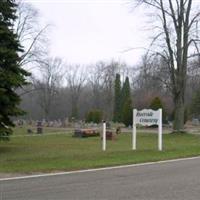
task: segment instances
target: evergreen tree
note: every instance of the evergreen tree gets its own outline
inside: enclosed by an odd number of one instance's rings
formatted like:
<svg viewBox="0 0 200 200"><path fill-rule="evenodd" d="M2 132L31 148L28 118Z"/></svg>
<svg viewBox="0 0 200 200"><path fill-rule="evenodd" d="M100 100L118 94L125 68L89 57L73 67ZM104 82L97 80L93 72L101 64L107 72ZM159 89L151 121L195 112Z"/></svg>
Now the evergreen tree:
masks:
<svg viewBox="0 0 200 200"><path fill-rule="evenodd" d="M114 97L114 110L113 121L115 122L119 122L120 120L120 101L121 95L120 97L121 93L121 87L120 74L116 74L115 82Z"/></svg>
<svg viewBox="0 0 200 200"><path fill-rule="evenodd" d="M25 70L20 67L18 63L19 63L20 59L19 53L24 51L23 50L19 43L17 39L17 35L13 31L13 23L16 18L16 5L14 0L7 0L5 1L0 1L0 140L8 140L9 136L12 132L10 127L14 126L10 118L10 117L19 115L24 113L18 107L20 102L20 98L15 92L18 87L20 87L26 83L25 77L29 75Z"/></svg>
<svg viewBox="0 0 200 200"><path fill-rule="evenodd" d="M163 104L160 98L159 97L155 97L151 102L149 107L153 110L163 109L162 110L162 120L164 124L166 121L166 112L164 108Z"/></svg>
<svg viewBox="0 0 200 200"><path fill-rule="evenodd" d="M123 106L122 115L122 121L127 127L131 125L132 125L132 119L133 121L132 114L133 116L132 105L132 101L130 97L128 98L127 98Z"/></svg>
<svg viewBox="0 0 200 200"><path fill-rule="evenodd" d="M153 100L151 102L149 107L153 110L157 110L161 108L162 109L163 109L163 105L160 98L158 97L157 97L153 98Z"/></svg>
<svg viewBox="0 0 200 200"><path fill-rule="evenodd" d="M127 126L131 125L132 123L132 104L130 88L129 79L127 76L126 79L123 85L122 91L121 94L121 121Z"/></svg>

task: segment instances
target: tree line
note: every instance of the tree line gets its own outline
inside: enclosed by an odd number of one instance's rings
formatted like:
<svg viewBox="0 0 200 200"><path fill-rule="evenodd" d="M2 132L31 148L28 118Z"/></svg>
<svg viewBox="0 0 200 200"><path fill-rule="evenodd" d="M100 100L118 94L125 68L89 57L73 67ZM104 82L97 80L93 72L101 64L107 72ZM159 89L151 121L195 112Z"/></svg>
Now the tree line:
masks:
<svg viewBox="0 0 200 200"><path fill-rule="evenodd" d="M117 122L123 122L126 126L131 125L132 121L132 108L140 109L147 108L163 108L165 122L174 120L174 108L173 97L170 92L168 84L169 79L167 74L164 69L163 62L159 57L149 58L145 55L142 59L141 63L136 66L129 66L126 64L115 61L105 62L102 61L95 64L86 66L74 65L67 65L60 59L56 58L47 65L41 66L39 78L32 78L31 83L24 88L18 91L22 99L21 107L28 112L24 117L26 119L31 119L35 120L44 119L48 120L63 119L87 120L88 113L98 111L99 119ZM188 118L197 117L200 113L198 106L198 95L200 88L197 83L200 79L194 71L198 65L197 61L188 64L190 71L187 76L187 82L185 98L186 102L184 117L187 113ZM90 118L92 119L91 115L95 115L90 113Z"/></svg>

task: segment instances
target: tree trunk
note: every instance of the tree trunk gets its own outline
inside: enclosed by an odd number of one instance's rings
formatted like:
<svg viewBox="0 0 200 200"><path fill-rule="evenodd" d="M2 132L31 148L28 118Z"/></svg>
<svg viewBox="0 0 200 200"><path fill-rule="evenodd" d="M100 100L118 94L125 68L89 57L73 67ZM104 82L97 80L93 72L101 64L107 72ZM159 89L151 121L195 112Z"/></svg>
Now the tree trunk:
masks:
<svg viewBox="0 0 200 200"><path fill-rule="evenodd" d="M174 99L175 108L174 111L174 119L173 128L173 132L184 132L184 112L185 108L184 103L184 99L183 94L179 94L181 95L177 95Z"/></svg>

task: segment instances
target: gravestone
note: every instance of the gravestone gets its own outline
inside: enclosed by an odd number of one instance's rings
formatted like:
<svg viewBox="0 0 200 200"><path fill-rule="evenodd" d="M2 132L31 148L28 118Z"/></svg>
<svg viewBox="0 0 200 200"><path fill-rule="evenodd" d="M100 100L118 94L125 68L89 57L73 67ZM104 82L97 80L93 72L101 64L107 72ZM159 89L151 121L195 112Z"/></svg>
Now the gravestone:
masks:
<svg viewBox="0 0 200 200"><path fill-rule="evenodd" d="M199 124L199 119L195 118L193 118L192 121L192 125L198 126Z"/></svg>
<svg viewBox="0 0 200 200"><path fill-rule="evenodd" d="M106 133L106 140L116 140L116 135L113 131L109 130L107 130Z"/></svg>
<svg viewBox="0 0 200 200"><path fill-rule="evenodd" d="M37 134L42 134L43 132L42 121L38 121L37 124Z"/></svg>

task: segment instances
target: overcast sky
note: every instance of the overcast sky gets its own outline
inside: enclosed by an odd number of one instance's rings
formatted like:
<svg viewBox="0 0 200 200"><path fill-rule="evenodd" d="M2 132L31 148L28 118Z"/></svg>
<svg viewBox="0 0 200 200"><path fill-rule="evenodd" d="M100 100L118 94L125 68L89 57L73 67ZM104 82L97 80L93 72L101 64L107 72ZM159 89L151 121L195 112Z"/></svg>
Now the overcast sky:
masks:
<svg viewBox="0 0 200 200"><path fill-rule="evenodd" d="M124 51L130 48L146 47L148 43L148 33L145 29L145 22L143 10L137 8L133 10L131 7L130 1L124 0L27 0L27 2L31 2L35 8L39 10L42 20L46 23L52 24L54 26L48 34L51 42L50 52L52 56L58 56L64 58L67 62L72 63L88 64L96 62L100 60L109 60L114 59L124 61L132 65L136 64L139 61L140 57L145 51L141 49L136 49L125 53Z"/></svg>

